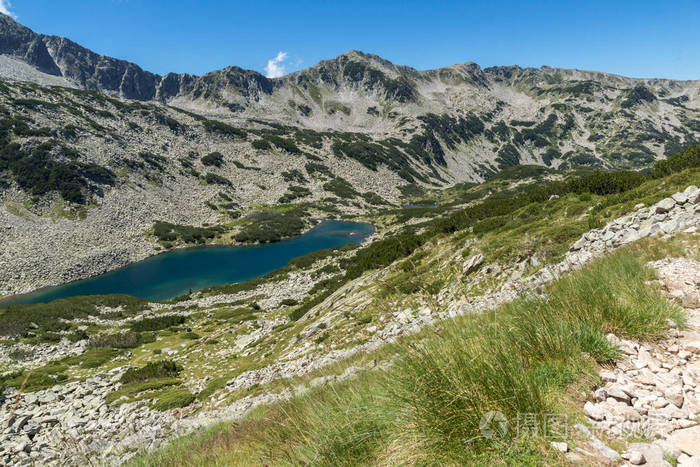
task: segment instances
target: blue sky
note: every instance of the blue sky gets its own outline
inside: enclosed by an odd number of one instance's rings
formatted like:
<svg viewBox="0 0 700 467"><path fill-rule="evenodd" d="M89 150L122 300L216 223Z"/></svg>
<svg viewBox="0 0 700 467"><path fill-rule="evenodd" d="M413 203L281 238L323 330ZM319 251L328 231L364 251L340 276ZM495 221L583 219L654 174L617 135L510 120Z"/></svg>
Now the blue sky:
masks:
<svg viewBox="0 0 700 467"><path fill-rule="evenodd" d="M162 74L170 71L200 74L231 65L277 74L307 67L351 49L377 54L396 63L424 70L473 60L483 67L495 65L552 66L605 71L635 77L657 77L700 80L700 1L597 1L397 1L393 0L307 1L119 0L0 0L0 12L4 7L22 23L38 32L65 36L99 53L135 62L145 69ZM269 63L275 56L282 60Z"/></svg>

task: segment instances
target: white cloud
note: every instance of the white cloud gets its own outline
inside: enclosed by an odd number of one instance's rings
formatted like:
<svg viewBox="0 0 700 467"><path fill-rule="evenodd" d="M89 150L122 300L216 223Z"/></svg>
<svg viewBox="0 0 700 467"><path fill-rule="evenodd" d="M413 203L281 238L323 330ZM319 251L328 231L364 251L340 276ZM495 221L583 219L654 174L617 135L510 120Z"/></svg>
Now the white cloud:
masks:
<svg viewBox="0 0 700 467"><path fill-rule="evenodd" d="M268 61L265 67L265 73L268 78L277 78L282 76L287 73L287 66L283 63L287 58L288 54L285 52L279 52L276 56Z"/></svg>
<svg viewBox="0 0 700 467"><path fill-rule="evenodd" d="M0 0L0 13L6 14L7 15L13 18L18 18L15 14L10 11L10 9L12 6L10 1L8 0Z"/></svg>

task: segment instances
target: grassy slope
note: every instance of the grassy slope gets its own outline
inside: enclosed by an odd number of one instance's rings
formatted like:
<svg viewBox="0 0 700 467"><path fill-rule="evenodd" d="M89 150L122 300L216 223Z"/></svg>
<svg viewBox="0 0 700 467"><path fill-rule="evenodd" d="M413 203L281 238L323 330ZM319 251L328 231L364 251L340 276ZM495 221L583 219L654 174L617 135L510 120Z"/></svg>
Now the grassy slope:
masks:
<svg viewBox="0 0 700 467"><path fill-rule="evenodd" d="M605 339L606 332L641 340L655 340L664 336L666 317L683 323L681 311L664 299L658 291L645 283L654 275L643 263L669 253L681 255L687 245L698 247L691 238L672 241L649 240L630 246L548 286L545 298L521 299L484 315L464 317L445 322L393 348L402 355L387 372L369 371L354 380L322 387L283 403L258 409L241 423L221 424L201 433L180 439L163 449L134 461L132 465L280 465L385 465L437 463L450 465L494 462L524 464L556 463L556 453L547 449L548 441L538 437L514 437L513 431L493 441L480 437L479 422L483 414L493 409L504 413L514 427L518 413L565 413L573 420L579 418L575 404L582 402L581 390L589 389L596 377L598 365L613 361L618 353Z"/></svg>
<svg viewBox="0 0 700 467"><path fill-rule="evenodd" d="M219 425L176 441L161 451L135 460L134 465L284 464L355 465L422 463L437 460L444 464L499 463L537 464L557 458L543 439L522 437L487 441L479 437L479 420L489 409L503 412L514 425L518 413L567 413L572 420L580 416L574 407L597 374L597 365L612 362L617 354L604 337L609 332L636 339L653 340L663 336L666 317L682 322L683 316L646 283L652 273L643 267L644 262L669 254L688 254L687 243L698 250L692 239L672 241L644 240L551 285L546 292L548 299L522 299L478 317L467 317L446 322L359 359L388 359L397 354L402 356L388 372L368 371L356 380L320 388L287 402L259 409L240 423ZM372 293L377 300L366 308L372 313L387 307L395 308L431 297L431 289L461 283L460 272L444 266L444 254L462 250L461 256L482 252L493 261L506 262L537 253L545 262L557 261L575 238L590 228L629 211L639 202L652 203L699 179L697 168L650 181L624 193L604 196L571 194L516 210L507 223L477 234L462 231L434 238L407 259L387 267ZM330 342L349 331L342 323L333 329ZM337 368L330 368L320 374L337 374ZM433 281L441 282L435 288L428 285Z"/></svg>
<svg viewBox="0 0 700 467"><path fill-rule="evenodd" d="M511 211L505 220L489 224L490 218L472 224L473 230L464 226L449 234L435 229L441 220L425 221L433 217L462 211L465 202L481 199L488 194L506 204L522 189L521 180L494 180L485 184L452 190L437 209L386 211L374 220L389 240L383 248L380 241L356 249L316 253L292 262L289 267L251 283L210 289L205 294L231 293L278 280L297 272L313 275L328 267L341 288L334 281L297 304L270 309L255 308L256 295L236 302L198 309L174 303L174 311L192 311L185 324L157 330L157 341L142 341L126 362L115 358L125 356L127 349L94 349L82 356L68 358L49 364L29 380L34 390L127 364L140 366L166 357L174 360L184 368L178 380L160 381L162 392L133 387L112 396L145 401L162 395L181 396L183 383L195 392L198 400L186 410L208 409L216 399L228 404L248 395L274 392L309 381L313 377L340 373L349 365L362 365L376 359L382 362L407 351L401 346L389 346L372 353L362 353L335 365L304 375L231 391L224 386L243 371L259 369L289 357L296 358L300 347L310 344L306 352L321 355L333 349L348 349L368 342L374 331L394 322L396 311L427 306L440 313L450 301L476 297L506 278L502 276L495 281L481 271L467 275L462 272L464 258L482 252L488 264L511 264L536 255L545 264L559 260L570 244L584 232L629 211L639 202L650 204L692 184L700 184L700 169L693 168L648 180L637 187L618 194L569 193L553 199L529 203ZM44 306L30 306L3 311L4 327L16 320L18 326L35 319L40 325L39 336L21 338L28 343L60 336L57 332L73 332L80 323L77 319L96 313L88 299L70 299ZM285 318L291 315L301 318L270 330L233 353L237 340L257 330L257 319ZM376 385L357 396L363 399L386 396L379 390L388 384L379 375L372 374L362 380ZM370 433L381 442L394 442L391 433L398 422L392 418L397 408L384 404L389 412L388 429ZM601 344L599 333L582 325L574 330L585 345ZM353 384L344 391L342 385L335 390L341 409L358 389ZM147 306L137 300L112 316L123 319ZM115 332L123 323L112 326L92 325L86 331L91 337L100 332ZM0 382L15 386L21 384L25 372L19 371L9 380ZM402 244L402 238L415 241L418 236L423 246ZM407 336L402 344L409 347L417 341ZM529 265L522 274L534 273L538 266ZM113 307L124 298L114 297L107 301ZM577 370L577 359L562 363ZM553 372L561 375L566 367L553 366ZM58 316L74 320L69 324L57 320ZM214 378L200 387L206 375ZM406 228L407 220L419 223ZM369 463L382 461L370 456ZM376 269L369 274L361 274L367 269ZM225 433L231 432L231 427L223 427ZM378 447L369 450L374 457ZM256 448L254 443L242 450ZM597 349L604 356L607 349Z"/></svg>

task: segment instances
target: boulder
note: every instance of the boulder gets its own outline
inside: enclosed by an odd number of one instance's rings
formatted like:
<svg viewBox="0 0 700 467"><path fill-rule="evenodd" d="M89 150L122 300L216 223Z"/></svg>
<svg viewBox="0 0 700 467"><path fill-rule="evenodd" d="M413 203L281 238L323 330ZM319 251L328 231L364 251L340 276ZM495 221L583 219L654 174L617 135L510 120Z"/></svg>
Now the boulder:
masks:
<svg viewBox="0 0 700 467"><path fill-rule="evenodd" d="M659 214L663 214L672 210L676 203L672 198L665 198L654 205L655 213Z"/></svg>
<svg viewBox="0 0 700 467"><path fill-rule="evenodd" d="M620 458L619 453L609 447L588 430L588 428L581 424L577 424L573 426L578 429L581 433L588 437L590 445L607 458L611 460L616 460Z"/></svg>
<svg viewBox="0 0 700 467"><path fill-rule="evenodd" d="M619 385L614 384L609 387L606 390L608 396L622 402L629 403L631 398L630 397L630 390Z"/></svg>
<svg viewBox="0 0 700 467"><path fill-rule="evenodd" d="M601 406L597 404L593 404L593 403L589 401L584 404L584 411L585 415L592 419L596 421L601 421L605 419L606 412Z"/></svg>
<svg viewBox="0 0 700 467"><path fill-rule="evenodd" d="M684 395L682 389L682 387L678 386L674 386L667 388L664 392L664 397L669 401L679 408L683 406Z"/></svg>
<svg viewBox="0 0 700 467"><path fill-rule="evenodd" d="M684 192L679 192L674 194L670 197L678 204L684 204L688 202L688 195Z"/></svg>
<svg viewBox="0 0 700 467"><path fill-rule="evenodd" d="M700 202L700 189L696 186L692 185L688 187L683 192L687 197L689 203L696 204Z"/></svg>
<svg viewBox="0 0 700 467"><path fill-rule="evenodd" d="M646 463L646 458L641 452L635 451L630 454L629 459L630 464L635 465L640 465Z"/></svg>
<svg viewBox="0 0 700 467"><path fill-rule="evenodd" d="M689 456L700 456L700 424L692 427L673 431L667 440L677 447L681 451Z"/></svg>
<svg viewBox="0 0 700 467"><path fill-rule="evenodd" d="M627 451L630 464L635 465L647 465L657 467L670 467L671 465L665 458L665 453L661 446L653 444L639 443L633 443L628 446Z"/></svg>
<svg viewBox="0 0 700 467"><path fill-rule="evenodd" d="M617 381L617 377L614 372L607 370L601 370L599 374L600 378L604 381L609 382L615 382Z"/></svg>
<svg viewBox="0 0 700 467"><path fill-rule="evenodd" d="M482 264L484 260L484 256L480 253L469 258L465 264L463 271L464 275L469 274L477 269Z"/></svg>
<svg viewBox="0 0 700 467"><path fill-rule="evenodd" d="M663 453L663 456L669 458L673 460L677 459L682 453L674 444L667 440L658 440L653 443L660 447Z"/></svg>
<svg viewBox="0 0 700 467"><path fill-rule="evenodd" d="M617 422L626 421L633 422L637 422L641 420L641 416L638 411L633 408L622 403L618 403L610 406L610 411L606 418L611 421Z"/></svg>
<svg viewBox="0 0 700 467"><path fill-rule="evenodd" d="M569 450L568 445L566 442L552 442L550 443L552 447L552 448L560 452L566 453Z"/></svg>

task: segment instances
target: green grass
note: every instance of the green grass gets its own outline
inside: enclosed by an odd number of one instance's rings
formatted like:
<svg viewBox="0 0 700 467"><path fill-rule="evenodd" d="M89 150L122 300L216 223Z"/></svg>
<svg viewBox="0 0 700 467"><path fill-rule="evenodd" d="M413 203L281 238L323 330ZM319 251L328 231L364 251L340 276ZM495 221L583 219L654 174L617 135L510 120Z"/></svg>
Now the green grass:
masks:
<svg viewBox="0 0 700 467"><path fill-rule="evenodd" d="M337 112L341 112L346 115L349 116L351 112L350 108L339 102L331 101L327 101L324 106L327 113L332 115Z"/></svg>
<svg viewBox="0 0 700 467"><path fill-rule="evenodd" d="M595 378L598 363L613 361L619 354L604 337L608 333L639 340L656 340L664 336L667 317L683 324L683 314L647 282L654 274L644 265L647 258L640 249L628 247L548 286L545 298L523 298L485 314L451 320L398 347L401 356L387 372L364 372L359 378L318 388L285 402L258 409L241 422L217 425L206 431L179 440L153 454L135 459L132 465L401 465L477 465L491 463L511 465L540 465L555 458L544 438L516 436L514 429L495 439L483 438L479 424L484 414L493 410L503 413L514 427L518 414L570 413L574 408L571 387L586 388Z"/></svg>
<svg viewBox="0 0 700 467"><path fill-rule="evenodd" d="M131 325L131 330L136 332L153 331L157 331L181 324L185 322L185 317L177 315L165 315L163 316L159 316L152 318L145 318L138 321L134 321Z"/></svg>
<svg viewBox="0 0 700 467"><path fill-rule="evenodd" d="M84 353L73 357L69 357L65 362L65 363L79 366L85 368L97 368L110 361L120 353L117 349L107 348L94 348L85 351Z"/></svg>
<svg viewBox="0 0 700 467"><path fill-rule="evenodd" d="M143 382L136 382L122 385L118 390L111 392L106 396L105 401L110 404L115 403L118 405L124 403L142 399L143 397L142 393L161 389L165 387L179 385L182 381L172 378L159 378Z"/></svg>
<svg viewBox="0 0 700 467"><path fill-rule="evenodd" d="M181 388L177 388L164 391L157 395L157 400L151 406L153 409L161 411L185 407L192 403L195 400L196 396L187 390Z"/></svg>
<svg viewBox="0 0 700 467"><path fill-rule="evenodd" d="M144 367L136 368L129 368L121 377L120 382L124 384L142 382L146 382L163 378L176 378L182 370L181 366L169 360L162 360L160 361L147 363Z"/></svg>

